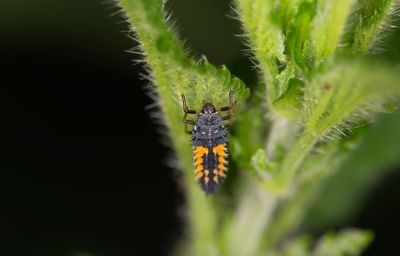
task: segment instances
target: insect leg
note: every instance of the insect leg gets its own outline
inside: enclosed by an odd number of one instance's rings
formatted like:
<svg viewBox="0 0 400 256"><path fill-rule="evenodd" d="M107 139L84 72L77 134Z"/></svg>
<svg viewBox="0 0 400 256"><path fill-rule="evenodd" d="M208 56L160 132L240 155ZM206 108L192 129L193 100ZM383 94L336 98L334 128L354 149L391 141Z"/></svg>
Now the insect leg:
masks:
<svg viewBox="0 0 400 256"><path fill-rule="evenodd" d="M231 89L229 92L229 106L222 107L220 110L221 111L228 111L234 108L234 105L236 105L236 101L233 101L233 92Z"/></svg>
<svg viewBox="0 0 400 256"><path fill-rule="evenodd" d="M221 118L224 120L229 120L233 118L233 115L231 114L229 114Z"/></svg>
<svg viewBox="0 0 400 256"><path fill-rule="evenodd" d="M197 111L188 109L185 96L183 95L185 94L181 94L182 103L184 115L183 117L183 121L185 125L185 129L184 127L185 133L191 134L191 131L188 131L188 125L195 125L195 121L187 119L188 114L196 114L196 112Z"/></svg>
<svg viewBox="0 0 400 256"><path fill-rule="evenodd" d="M220 110L222 112L226 111L230 111L231 109L231 114L229 114L223 117L223 120L229 120L233 118L235 116L236 112L236 107L237 101L235 100L233 100L233 90L230 90L229 93L229 106L222 107ZM228 125L229 127L231 124L231 122L229 122Z"/></svg>

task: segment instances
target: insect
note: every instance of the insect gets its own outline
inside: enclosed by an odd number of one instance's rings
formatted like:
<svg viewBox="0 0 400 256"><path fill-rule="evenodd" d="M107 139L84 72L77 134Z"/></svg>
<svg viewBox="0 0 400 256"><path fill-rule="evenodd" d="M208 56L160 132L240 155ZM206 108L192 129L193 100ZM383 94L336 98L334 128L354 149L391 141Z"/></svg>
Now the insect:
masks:
<svg viewBox="0 0 400 256"><path fill-rule="evenodd" d="M181 94L184 115L183 117L183 121L185 125L185 133L191 134L194 153L194 164L196 177L206 194L213 194L217 192L220 185L226 176L228 160L228 151L227 142L228 128L230 126L236 110L236 101L233 100L233 91L229 90L229 106L227 106L220 108L220 112L229 112L228 114L222 117L214 105L210 102L204 101L201 109L197 116L197 120L196 121L188 119L188 114L197 114L197 110L188 109L185 96ZM194 125L194 128L190 131L188 131L188 125ZM228 120L232 120L227 124L223 122Z"/></svg>

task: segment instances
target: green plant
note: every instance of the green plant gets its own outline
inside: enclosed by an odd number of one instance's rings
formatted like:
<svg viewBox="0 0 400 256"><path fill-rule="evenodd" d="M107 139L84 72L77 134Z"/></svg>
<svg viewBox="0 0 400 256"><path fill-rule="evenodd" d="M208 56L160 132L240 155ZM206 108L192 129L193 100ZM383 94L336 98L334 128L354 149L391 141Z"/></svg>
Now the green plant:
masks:
<svg viewBox="0 0 400 256"><path fill-rule="evenodd" d="M184 174L190 235L180 245L175 254L184 255L359 255L372 239L372 232L352 229L326 234L315 243L311 237L299 235L301 231L310 228L326 228L354 212L356 205L366 188L382 175L378 170L396 163L400 149L394 142L400 135L395 131L400 127L399 114L383 115L395 110L400 90L400 67L391 65L371 55L390 24L399 1L393 0L235 0L237 14L243 25L248 45L260 74L260 82L251 96L242 81L232 76L226 67L217 68L204 60L197 62L188 56L163 11L162 0L118 0L119 4L136 34L155 90L159 96L159 102L170 137L178 158L178 165ZM192 166L192 154L187 136L183 133L181 93L185 94L192 108L199 109L203 100L208 99L218 106L226 105L226 98L231 88L239 102L234 134L229 138L233 160L241 171L232 177L225 189L215 196L207 197L195 182ZM378 127L370 124L379 118ZM336 204L338 197L342 202L339 208ZM377 146L382 151L375 155ZM339 177L346 182L338 182Z"/></svg>

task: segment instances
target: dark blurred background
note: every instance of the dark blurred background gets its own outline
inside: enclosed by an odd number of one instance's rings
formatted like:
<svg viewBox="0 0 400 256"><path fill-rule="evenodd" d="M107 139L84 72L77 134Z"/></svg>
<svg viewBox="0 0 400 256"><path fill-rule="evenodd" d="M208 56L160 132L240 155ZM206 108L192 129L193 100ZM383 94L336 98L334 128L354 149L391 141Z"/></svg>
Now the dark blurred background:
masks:
<svg viewBox="0 0 400 256"><path fill-rule="evenodd" d="M131 61L139 57L126 52L136 44L126 35L128 28L111 2L91 0L40 0L30 1L0 0L0 111L2 132L0 138L0 256L90 255L98 256L167 255L182 232L184 223L178 215L185 201L177 186L179 175L165 164L171 156L170 150L160 143L161 137L157 131L164 129L148 116L153 110L144 110L152 103L144 88L148 81L139 79L144 67ZM196 58L204 54L215 65L226 64L233 73L249 84L255 84L256 75L243 51L244 47L236 34L240 33L238 22L228 17L231 12L229 1L212 1L175 0L168 3L168 9L173 12L181 35ZM400 228L400 186L400 171L384 180L370 194L368 202L356 220L346 224L375 230L377 239L365 255L386 255L397 251L397 238L393 236ZM399 31L387 43L385 55L399 62Z"/></svg>

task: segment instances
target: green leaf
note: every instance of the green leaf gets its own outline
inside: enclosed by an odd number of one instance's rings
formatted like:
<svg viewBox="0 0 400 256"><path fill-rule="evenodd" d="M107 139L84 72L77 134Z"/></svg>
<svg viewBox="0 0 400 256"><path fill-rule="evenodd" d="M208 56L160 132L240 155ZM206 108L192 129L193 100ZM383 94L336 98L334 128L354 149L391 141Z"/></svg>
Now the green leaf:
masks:
<svg viewBox="0 0 400 256"><path fill-rule="evenodd" d="M292 59L301 69L305 70L311 68L313 59L310 42L312 23L315 13L315 3L313 2L304 1L299 5L298 10L294 18L290 24L288 29L286 33L286 47L287 53Z"/></svg>
<svg viewBox="0 0 400 256"><path fill-rule="evenodd" d="M312 254L314 256L357 256L361 254L365 248L369 245L373 238L373 234L368 231L363 231L352 229L354 230L345 230L338 233L330 233L326 234L318 241L317 245Z"/></svg>
<svg viewBox="0 0 400 256"><path fill-rule="evenodd" d="M237 0L238 12L248 38L250 47L254 55L263 79L264 85L266 85L267 91L268 103L273 110L273 103L280 95L286 91L287 84L281 82L278 76L280 73L280 63L286 63L286 57L284 53L284 34L280 25L280 19L279 15L276 15L275 0L269 0L265 1L261 0ZM284 6L283 10L288 10Z"/></svg>
<svg viewBox="0 0 400 256"><path fill-rule="evenodd" d="M269 162L266 158L266 154L264 149L258 149L254 155L253 155L251 160L252 164L252 166L251 170L253 170L256 177L261 178L259 179L267 180L275 169L275 167L273 163Z"/></svg>
<svg viewBox="0 0 400 256"><path fill-rule="evenodd" d="M341 40L347 20L352 10L354 0L338 0L334 1L326 0L317 1L316 11L316 15L313 21L311 36L311 41L315 56L315 61L317 65L324 62L334 54Z"/></svg>
<svg viewBox="0 0 400 256"><path fill-rule="evenodd" d="M372 119L374 113L386 111L382 107L393 98L400 95L400 68L396 67L390 68L378 62L369 62L365 60L361 61L341 62L318 77L305 89L305 104L309 114L306 118L306 131L317 136L323 136L334 130L338 132L348 129L362 121Z"/></svg>
<svg viewBox="0 0 400 256"><path fill-rule="evenodd" d="M391 22L396 9L398 8L400 2L397 0L359 0L357 4L357 9L352 17L353 21L353 27L349 30L348 47L351 47L355 51L365 53L376 47L378 42L381 41L383 34L389 30L391 26Z"/></svg>
<svg viewBox="0 0 400 256"><path fill-rule="evenodd" d="M336 233L332 232L326 233L318 240L314 246L312 246L312 238L308 235L302 235L290 241L287 241L282 245L280 249L266 255L269 256L359 256L371 242L373 240L373 236L372 232L353 229L347 229Z"/></svg>
<svg viewBox="0 0 400 256"><path fill-rule="evenodd" d="M378 63L371 63L359 61L342 62L338 65L334 66L314 79L311 84L305 87L304 96L304 103L306 111L305 124L305 129L297 138L291 146L277 171L277 177L269 182L269 188L279 193L282 193L290 188L304 159L310 152L318 141L325 139L328 135L332 138L339 138L344 135L354 127L366 121L372 120L377 113L386 111L384 106L393 99L400 95L400 74L397 67L389 68Z"/></svg>

